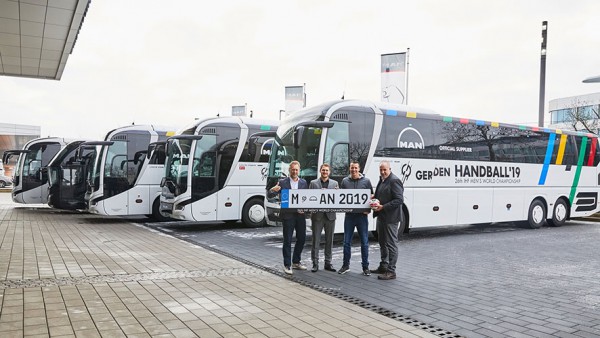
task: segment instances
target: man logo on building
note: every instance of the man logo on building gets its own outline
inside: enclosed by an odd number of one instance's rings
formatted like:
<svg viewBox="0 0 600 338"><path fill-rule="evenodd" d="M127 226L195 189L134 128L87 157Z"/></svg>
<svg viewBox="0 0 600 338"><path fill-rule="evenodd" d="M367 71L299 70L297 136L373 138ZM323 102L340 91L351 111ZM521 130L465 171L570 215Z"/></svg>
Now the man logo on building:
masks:
<svg viewBox="0 0 600 338"><path fill-rule="evenodd" d="M424 149L425 145L421 134L416 129L411 127L407 127L401 131L398 137L397 146L398 148L407 149Z"/></svg>

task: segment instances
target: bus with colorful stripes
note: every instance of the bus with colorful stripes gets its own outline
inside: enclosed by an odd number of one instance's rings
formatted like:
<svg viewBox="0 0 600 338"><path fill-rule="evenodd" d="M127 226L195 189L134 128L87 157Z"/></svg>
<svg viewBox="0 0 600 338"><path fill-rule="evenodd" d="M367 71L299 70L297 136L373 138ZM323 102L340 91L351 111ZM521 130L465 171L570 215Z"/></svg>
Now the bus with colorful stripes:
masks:
<svg viewBox="0 0 600 338"><path fill-rule="evenodd" d="M392 170L404 183L403 221L399 230L400 234L408 233L409 229L435 226L520 221L532 228L538 228L545 224L561 227L569 218L587 216L597 212L600 181L598 166L600 159L598 136L593 134L445 116L431 111L408 106L362 101L347 100L331 102L297 112L285 119L279 128L272 151L266 188L272 187L282 175L287 173L288 164L294 159L301 162L300 176L308 180L317 178L319 164L327 163L331 164L331 178L340 181L348 174L350 160L360 161L362 173L376 185L379 179L379 166L382 161L389 161ZM272 224L280 221L278 196L266 198L267 221ZM337 231L343 231L343 217L338 217Z"/></svg>
<svg viewBox="0 0 600 338"><path fill-rule="evenodd" d="M278 122L236 116L213 118L196 121L167 140L167 155L164 178L162 184L161 205L160 209L163 216L179 220L202 222L211 222L218 221L235 222L242 220L244 224L255 227L265 225L264 200L268 161Z"/></svg>

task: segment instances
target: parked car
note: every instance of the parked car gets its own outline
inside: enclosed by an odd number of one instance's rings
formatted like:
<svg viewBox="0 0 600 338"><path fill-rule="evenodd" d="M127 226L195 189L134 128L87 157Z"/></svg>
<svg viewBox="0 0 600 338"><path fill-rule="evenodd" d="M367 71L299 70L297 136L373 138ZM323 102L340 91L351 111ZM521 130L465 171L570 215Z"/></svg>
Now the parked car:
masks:
<svg viewBox="0 0 600 338"><path fill-rule="evenodd" d="M12 185L12 179L9 177L2 175L0 175L0 188L3 188Z"/></svg>

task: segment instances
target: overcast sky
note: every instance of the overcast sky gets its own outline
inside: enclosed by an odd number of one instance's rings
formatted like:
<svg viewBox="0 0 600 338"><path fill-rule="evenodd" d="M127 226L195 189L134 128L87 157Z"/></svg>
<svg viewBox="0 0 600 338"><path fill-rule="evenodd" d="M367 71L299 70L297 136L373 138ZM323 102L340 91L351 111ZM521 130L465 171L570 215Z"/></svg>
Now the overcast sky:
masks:
<svg viewBox="0 0 600 338"><path fill-rule="evenodd" d="M549 21L546 84L546 112L551 99L600 91L600 84L583 84L582 79L600 74L600 32L598 28L599 0L431 0L341 1L313 0L215 1L93 0L60 81L0 76L0 102L3 123L41 125L43 136L100 139L111 129L130 124L156 124L178 128L198 118L231 114L231 105L245 105L260 119L278 119L279 109L284 109L284 86L306 84L308 106L339 98L380 100L380 54L410 50L408 96L409 104L431 109L441 114L513 123L536 125L538 118L541 28L543 19Z"/></svg>

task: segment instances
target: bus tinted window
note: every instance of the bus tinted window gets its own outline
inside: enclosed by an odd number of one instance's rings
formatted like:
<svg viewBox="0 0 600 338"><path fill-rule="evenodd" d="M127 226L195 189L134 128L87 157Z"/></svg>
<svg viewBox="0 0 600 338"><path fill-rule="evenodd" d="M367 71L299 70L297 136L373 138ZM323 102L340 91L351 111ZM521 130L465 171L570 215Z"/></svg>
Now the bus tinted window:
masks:
<svg viewBox="0 0 600 338"><path fill-rule="evenodd" d="M579 157L579 150L582 146L582 137L576 136L559 134L555 135L521 128L504 126L496 127L484 124L463 123L425 118L414 119L401 116L391 116L385 115L378 145L374 156L383 157L416 158L473 161L507 162L539 164L544 163L550 138L555 138L554 145L550 160L550 164L576 165ZM583 160L584 165L588 165L591 152L591 139L588 137L585 145L586 149ZM593 165L597 165L600 161L597 155L600 151L597 146L594 153ZM561 162L557 163L559 157L561 140L564 136L564 148L562 155Z"/></svg>

